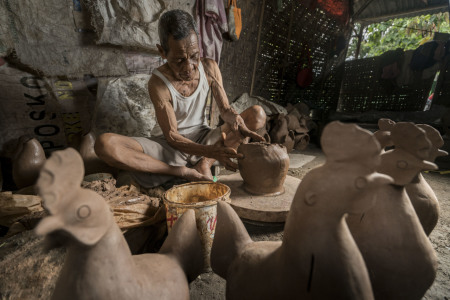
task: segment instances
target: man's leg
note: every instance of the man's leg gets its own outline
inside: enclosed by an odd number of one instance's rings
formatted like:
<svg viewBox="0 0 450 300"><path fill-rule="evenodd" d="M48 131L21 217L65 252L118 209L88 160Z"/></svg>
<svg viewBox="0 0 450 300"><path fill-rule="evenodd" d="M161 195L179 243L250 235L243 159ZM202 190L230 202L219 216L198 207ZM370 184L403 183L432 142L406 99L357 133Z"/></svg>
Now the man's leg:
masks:
<svg viewBox="0 0 450 300"><path fill-rule="evenodd" d="M266 115L263 108L259 105L255 105L250 107L245 110L240 114L244 121L248 129L255 131L265 126L266 120ZM235 149L242 143L247 139L240 134L232 131L228 124L225 124L221 126L222 135L221 133L221 139L215 143L223 144L228 147L231 147ZM215 161L215 159L203 157L194 167L198 172L212 179L211 167Z"/></svg>
<svg viewBox="0 0 450 300"><path fill-rule="evenodd" d="M209 177L199 173L197 170L189 168L185 166L173 166L152 157L152 156L145 154L143 148L137 141L132 138L112 133L106 133L99 136L95 143L95 151L98 157L104 161L109 165L124 170L176 176L191 181L209 180Z"/></svg>

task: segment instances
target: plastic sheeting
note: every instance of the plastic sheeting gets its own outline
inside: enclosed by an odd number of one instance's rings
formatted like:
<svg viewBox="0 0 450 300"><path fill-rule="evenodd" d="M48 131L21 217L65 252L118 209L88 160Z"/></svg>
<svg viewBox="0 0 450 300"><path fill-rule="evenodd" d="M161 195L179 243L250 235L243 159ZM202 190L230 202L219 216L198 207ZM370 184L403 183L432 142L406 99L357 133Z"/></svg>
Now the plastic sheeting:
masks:
<svg viewBox="0 0 450 300"><path fill-rule="evenodd" d="M159 18L165 11L173 9L182 9L191 14L196 0L173 1L165 0L84 0L84 2L91 12L92 16L92 23L98 38L97 44L110 44L128 47L133 47L142 48L157 52L156 44L159 43L158 30L158 22Z"/></svg>
<svg viewBox="0 0 450 300"><path fill-rule="evenodd" d="M128 75L125 60L120 51L114 48L96 46L93 40L93 34L88 32L83 28L76 27L80 24L80 7L77 0L4 0L0 2L0 55L4 56L15 51L14 57L21 63L30 67L47 76L57 76L64 75L70 77L81 77L86 74L91 74L95 76L117 76Z"/></svg>
<svg viewBox="0 0 450 300"><path fill-rule="evenodd" d="M8 157L13 156L16 143L20 136L27 135L36 138L47 152L62 149L72 142L74 135L89 131L91 124L91 112L95 104L95 96L91 94L85 80L66 80L55 78L43 78L30 73L13 68L9 64L5 64L0 67L0 83L2 87L2 93L0 93L0 155Z"/></svg>
<svg viewBox="0 0 450 300"><path fill-rule="evenodd" d="M96 135L107 132L112 132L128 136L149 137L151 131L156 123L156 119L154 107L148 94L147 83L151 75L139 74L137 75L113 79L100 79L99 83L96 107L94 114L94 131Z"/></svg>

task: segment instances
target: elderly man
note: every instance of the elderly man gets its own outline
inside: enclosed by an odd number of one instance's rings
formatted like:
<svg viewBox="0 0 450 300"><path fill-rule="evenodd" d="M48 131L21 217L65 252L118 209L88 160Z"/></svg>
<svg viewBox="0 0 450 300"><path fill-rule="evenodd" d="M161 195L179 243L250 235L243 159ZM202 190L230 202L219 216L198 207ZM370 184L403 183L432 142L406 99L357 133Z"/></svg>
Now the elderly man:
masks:
<svg viewBox="0 0 450 300"><path fill-rule="evenodd" d="M157 45L160 55L168 61L154 71L148 83L148 91L156 113L158 124L152 132L150 138L123 136L107 132L98 138L94 147L98 156L111 166L130 171L135 180L142 186L148 188L162 184L175 176L191 181L212 180L211 167L216 160L230 170L237 170L237 165L232 159L243 158L236 152L237 146L249 137L259 141L265 140L254 132L265 125L266 116L261 106L252 106L239 115L230 106L222 84L222 77L216 61L205 58L200 58L197 32L193 18L187 13L181 10L171 10L162 15L159 22L159 36L161 45ZM205 114L207 95L210 88L217 104L222 118L225 124L215 129L208 127Z"/></svg>

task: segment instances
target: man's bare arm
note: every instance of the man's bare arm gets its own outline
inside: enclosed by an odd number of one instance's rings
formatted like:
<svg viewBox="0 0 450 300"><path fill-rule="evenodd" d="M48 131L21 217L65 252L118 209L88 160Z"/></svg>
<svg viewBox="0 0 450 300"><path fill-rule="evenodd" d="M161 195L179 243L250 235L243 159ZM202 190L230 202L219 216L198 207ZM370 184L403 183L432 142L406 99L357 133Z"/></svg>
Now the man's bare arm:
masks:
<svg viewBox="0 0 450 300"><path fill-rule="evenodd" d="M173 107L170 101L171 98L170 93L166 86L161 79L156 76L152 76L149 81L148 86L149 93L151 100L154 104L157 120L168 143L173 147L184 153L212 158L216 159L220 162L227 168L235 169L235 164L231 162L230 158L238 158L240 157L234 149L228 147L224 147L213 145L202 145L194 142L182 136L178 131L177 126L177 122Z"/></svg>
<svg viewBox="0 0 450 300"><path fill-rule="evenodd" d="M202 59L203 64L205 67L205 71L207 75L208 80L211 87L213 96L218 106L221 116L225 123L229 124L232 131L238 131L245 137L250 137L257 141L265 141L262 137L247 128L243 119L230 105L223 86L222 76L219 68L217 64L214 60L206 59Z"/></svg>

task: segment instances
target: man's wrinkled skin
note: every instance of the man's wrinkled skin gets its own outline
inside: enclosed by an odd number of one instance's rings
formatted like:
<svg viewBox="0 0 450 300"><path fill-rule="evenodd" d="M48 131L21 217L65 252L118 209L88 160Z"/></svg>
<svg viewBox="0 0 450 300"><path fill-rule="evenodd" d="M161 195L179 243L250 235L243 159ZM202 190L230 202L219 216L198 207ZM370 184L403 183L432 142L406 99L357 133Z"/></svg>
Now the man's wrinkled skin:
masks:
<svg viewBox="0 0 450 300"><path fill-rule="evenodd" d="M144 153L140 143L128 137L110 133L103 134L98 138L95 148L97 155L109 164L123 170L147 172L177 176L190 181L212 180L211 165L217 160L229 170L236 171L238 166L232 159L238 159L243 157L235 151L239 144L250 138L257 141L265 141L262 137L258 135L254 131L264 126L267 117L261 107L257 106L250 107L239 116L231 107L223 87L221 74L216 61L200 57L197 35L192 31L190 35L181 40L175 40L170 35L168 42L170 48L167 52L159 45L157 45L162 58L168 61L157 69L166 76L178 92L185 96L191 96L197 88L200 80L199 63L202 62L214 98L219 108L220 114L225 123L222 127L222 141L214 145L203 145L195 143L179 134L177 127L177 122L173 108L170 92L164 82L158 76L151 76L148 85L149 95L154 105L158 122L167 141L174 148L182 152L203 157L193 168L182 166L171 166Z"/></svg>

